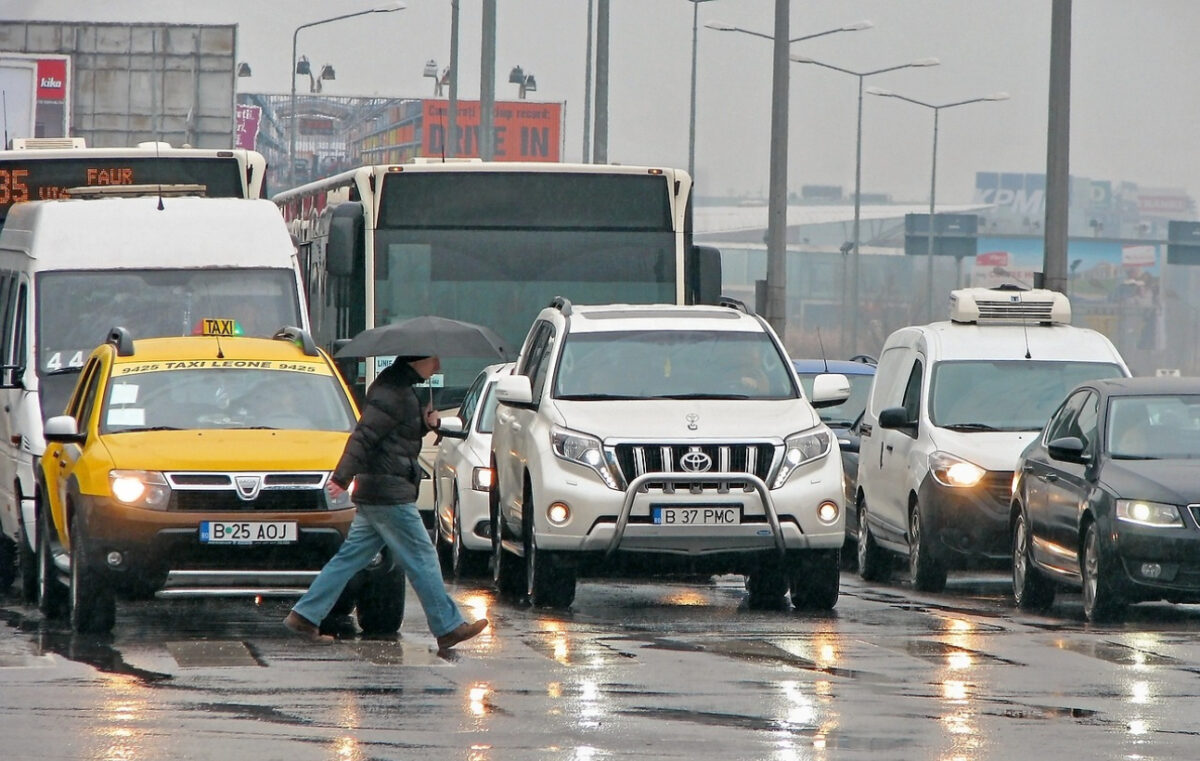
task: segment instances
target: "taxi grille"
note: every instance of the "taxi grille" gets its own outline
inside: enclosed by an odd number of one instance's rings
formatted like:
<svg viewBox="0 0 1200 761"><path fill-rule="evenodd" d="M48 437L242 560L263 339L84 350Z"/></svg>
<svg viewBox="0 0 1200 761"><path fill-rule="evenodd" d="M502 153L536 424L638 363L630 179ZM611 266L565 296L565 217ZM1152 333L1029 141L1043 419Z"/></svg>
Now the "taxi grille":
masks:
<svg viewBox="0 0 1200 761"><path fill-rule="evenodd" d="M672 443L668 444L636 443L618 444L615 448L616 460L627 482L645 473L668 472L689 474L693 473L682 462L684 456L692 452L700 452L707 456L711 465L701 471L743 473L751 473L765 481L771 469L776 447L769 443L723 443Z"/></svg>
<svg viewBox="0 0 1200 761"><path fill-rule="evenodd" d="M1012 471L989 471L984 477L980 484L989 496L998 506L1005 507L1010 504L1013 473Z"/></svg>
<svg viewBox="0 0 1200 761"><path fill-rule="evenodd" d="M172 491L167 510L186 512L308 512L328 509L323 489L327 474L320 472L275 472L271 473L166 473Z"/></svg>

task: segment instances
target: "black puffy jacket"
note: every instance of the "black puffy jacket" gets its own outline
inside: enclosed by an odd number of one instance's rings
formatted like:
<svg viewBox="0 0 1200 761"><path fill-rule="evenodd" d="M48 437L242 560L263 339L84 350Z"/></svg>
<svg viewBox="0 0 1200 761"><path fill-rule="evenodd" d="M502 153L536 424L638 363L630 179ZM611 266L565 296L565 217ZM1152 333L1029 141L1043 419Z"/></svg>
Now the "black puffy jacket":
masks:
<svg viewBox="0 0 1200 761"><path fill-rule="evenodd" d="M351 434L331 480L344 488L355 480L354 501L365 504L395 504L416 502L421 472L417 460L424 434L430 429L425 425L422 405L412 384L423 380L409 364L400 361L382 371L367 392L365 405L357 425Z"/></svg>

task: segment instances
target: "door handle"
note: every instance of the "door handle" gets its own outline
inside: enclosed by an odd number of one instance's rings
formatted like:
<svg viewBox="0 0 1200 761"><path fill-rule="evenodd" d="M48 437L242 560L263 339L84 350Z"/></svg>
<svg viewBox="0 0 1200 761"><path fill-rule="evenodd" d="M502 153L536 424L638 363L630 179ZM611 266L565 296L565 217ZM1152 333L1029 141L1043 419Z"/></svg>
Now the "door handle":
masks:
<svg viewBox="0 0 1200 761"><path fill-rule="evenodd" d="M1032 465L1028 463L1024 465L1022 469L1024 472L1031 473L1035 470L1034 469Z"/></svg>
<svg viewBox="0 0 1200 761"><path fill-rule="evenodd" d="M1045 475L1045 480L1049 482L1056 482L1059 478L1059 476L1055 474L1051 473Z"/></svg>
<svg viewBox="0 0 1200 761"><path fill-rule="evenodd" d="M886 451L891 452L894 450L894 446L890 444L886 444L885 447Z"/></svg>

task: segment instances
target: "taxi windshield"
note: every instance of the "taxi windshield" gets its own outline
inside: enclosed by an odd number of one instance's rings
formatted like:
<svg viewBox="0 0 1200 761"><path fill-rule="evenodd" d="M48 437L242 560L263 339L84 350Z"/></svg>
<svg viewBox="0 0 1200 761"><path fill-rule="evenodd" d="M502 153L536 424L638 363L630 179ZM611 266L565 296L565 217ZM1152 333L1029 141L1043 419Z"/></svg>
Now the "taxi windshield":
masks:
<svg viewBox="0 0 1200 761"><path fill-rule="evenodd" d="M251 367L218 367L219 360L209 367L182 369L163 369L161 362L144 371L139 367L125 368L118 364L106 390L100 423L100 433L116 433L130 431L186 429L287 429L349 432L354 426L353 412L346 395L334 376L322 365L315 363L295 363L311 372Z"/></svg>

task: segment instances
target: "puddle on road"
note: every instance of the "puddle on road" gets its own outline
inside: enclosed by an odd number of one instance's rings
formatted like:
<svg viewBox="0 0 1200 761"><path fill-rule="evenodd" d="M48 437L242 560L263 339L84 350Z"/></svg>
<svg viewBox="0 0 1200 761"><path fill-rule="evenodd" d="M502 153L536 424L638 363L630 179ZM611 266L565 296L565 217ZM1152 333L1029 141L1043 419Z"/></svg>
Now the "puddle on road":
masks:
<svg viewBox="0 0 1200 761"><path fill-rule="evenodd" d="M973 665L991 664L996 665L1025 665L1020 663L989 654L938 641L912 639L905 642L905 652L915 657L935 663L941 664L965 658Z"/></svg>
<svg viewBox="0 0 1200 761"><path fill-rule="evenodd" d="M186 668L233 667L263 667L267 665L253 654L245 643L236 641L167 641L165 646L180 667Z"/></svg>
<svg viewBox="0 0 1200 761"><path fill-rule="evenodd" d="M1117 643L1101 641L1089 642L1063 639L1052 642L1055 647L1082 655L1095 658L1119 665L1147 666L1164 665L1176 665L1180 663L1177 659Z"/></svg>
<svg viewBox="0 0 1200 761"><path fill-rule="evenodd" d="M670 650L682 652L706 652L741 659L780 664L839 677L858 678L864 676L864 672L820 664L810 659L797 655L769 642L759 639L726 639L706 640L702 643L688 642L659 638L655 638L646 646L651 649Z"/></svg>
<svg viewBox="0 0 1200 761"><path fill-rule="evenodd" d="M812 724L799 725L780 720L755 716L652 707L636 707L622 710L618 714L693 723L708 726L790 733L799 735L814 736L820 732L820 727Z"/></svg>

